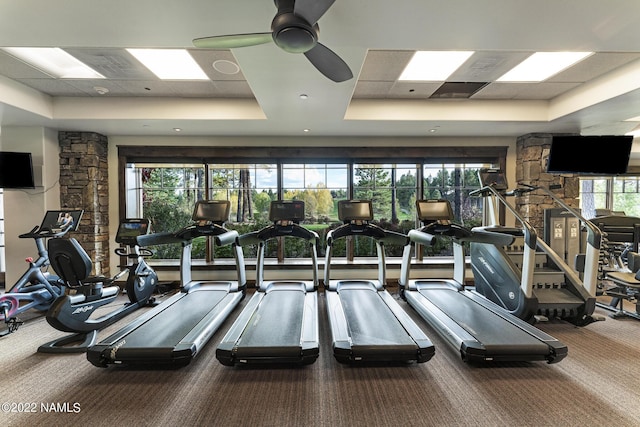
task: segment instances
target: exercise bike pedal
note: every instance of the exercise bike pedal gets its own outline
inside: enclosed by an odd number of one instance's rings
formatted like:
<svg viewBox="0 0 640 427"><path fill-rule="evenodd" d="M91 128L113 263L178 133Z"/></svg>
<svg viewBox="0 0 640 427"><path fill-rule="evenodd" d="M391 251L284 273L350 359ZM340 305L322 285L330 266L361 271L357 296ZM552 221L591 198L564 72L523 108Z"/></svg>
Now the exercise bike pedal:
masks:
<svg viewBox="0 0 640 427"><path fill-rule="evenodd" d="M17 331L19 327L23 325L25 323L24 322L15 317L13 317L6 320L5 321L5 325L7 326L6 330L1 331L0 333L0 337L3 337Z"/></svg>

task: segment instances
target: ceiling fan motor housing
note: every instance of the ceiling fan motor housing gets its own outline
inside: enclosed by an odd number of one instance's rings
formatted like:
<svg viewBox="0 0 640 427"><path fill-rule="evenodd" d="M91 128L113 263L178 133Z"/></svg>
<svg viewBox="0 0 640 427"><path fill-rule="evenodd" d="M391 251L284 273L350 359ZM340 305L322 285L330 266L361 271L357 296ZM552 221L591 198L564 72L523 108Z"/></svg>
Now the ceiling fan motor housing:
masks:
<svg viewBox="0 0 640 427"><path fill-rule="evenodd" d="M273 40L279 47L288 52L293 53L304 53L310 50L317 44L318 36L318 26L309 24L306 20L297 16L291 11L284 12L280 10L273 20L271 27Z"/></svg>

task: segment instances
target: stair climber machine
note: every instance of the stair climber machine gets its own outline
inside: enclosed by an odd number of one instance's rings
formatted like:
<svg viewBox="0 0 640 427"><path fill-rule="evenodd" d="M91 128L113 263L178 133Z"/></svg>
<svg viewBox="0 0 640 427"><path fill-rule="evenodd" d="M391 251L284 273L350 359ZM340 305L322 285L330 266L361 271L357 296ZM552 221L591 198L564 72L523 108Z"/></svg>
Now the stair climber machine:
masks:
<svg viewBox="0 0 640 427"><path fill-rule="evenodd" d="M90 348L87 352L87 359L95 366L106 367L110 365L148 367L175 368L186 366L192 361L238 304L244 298L246 283L242 250L236 243L238 232L225 229L223 225L229 219L230 201L201 200L196 203L192 217L193 223L174 233L159 233L138 237L138 242L145 245L178 244L182 246L180 265L180 291L152 309L143 314L121 329ZM199 237L213 237L216 246L232 245L238 280L194 280L191 276L191 252L193 240Z"/></svg>
<svg viewBox="0 0 640 427"><path fill-rule="evenodd" d="M583 327L603 318L594 314L598 281L598 274L602 235L599 229L560 199L548 189L524 184L509 192L503 172L496 169L482 169L479 174L482 188L472 193L485 198L485 206L488 210L488 225L473 228L477 231L494 231L513 235L521 245L499 245L473 241L470 246L471 264L475 280L475 290L490 300L503 307L512 314L530 323L555 317ZM537 238L536 230L509 203L505 197L518 196L535 191L541 193L556 203L581 222L586 232L586 252L583 257L583 277L545 242ZM497 213L501 204L513 215L522 227L508 227L500 224ZM522 245L522 251L513 250Z"/></svg>
<svg viewBox="0 0 640 427"><path fill-rule="evenodd" d="M315 362L319 354L318 273L317 252L318 234L299 225L300 220L304 220L304 202L295 200L271 201L269 219L274 223L260 230L241 235L238 240L241 245L257 245L256 278L256 291L221 341L216 351L216 358L225 366L271 364L294 365L307 365ZM264 275L265 250L268 242L283 237L285 246L288 239L304 239L311 254L311 280L265 280Z"/></svg>
<svg viewBox="0 0 640 427"><path fill-rule="evenodd" d="M149 232L149 221L145 219L126 219L120 223L115 241L122 245L115 250L116 254L127 258L128 263L116 276L109 278L102 276L90 276L93 266L91 259L76 239L51 239L48 244L52 266L70 292L56 299L47 312L46 319L49 324L60 331L70 332L74 334L41 345L37 351L47 353L71 353L84 352L96 342L98 331L112 324L141 307L155 305L154 293L157 285L157 276L154 270L145 262L144 257L153 255L152 251L141 247L137 239ZM121 290L115 281L128 274L124 289L130 302L104 313L106 306L116 300Z"/></svg>
<svg viewBox="0 0 640 427"><path fill-rule="evenodd" d="M76 231L83 213L82 209L71 211L47 211L40 226L34 227L30 232L19 235L19 238L34 238L39 257L35 260L30 257L25 260L28 264L27 270L9 290L0 296L0 321L3 321L6 327L0 333L0 337L4 336L16 331L23 323L17 316L31 309L42 311L47 311L55 300L65 293L65 284L58 276L47 271L50 264L46 243L49 238L61 238L69 232Z"/></svg>
<svg viewBox="0 0 640 427"><path fill-rule="evenodd" d="M329 318L334 356L340 363L369 362L426 362L431 359L435 352L434 346L429 339L386 289L386 278L385 245L390 244L404 246L408 240L407 235L385 230L369 222L373 219L372 204L370 200L345 200L338 203L339 218L344 224L328 233L325 267L325 292L327 312ZM358 279L331 279L331 262L332 250L337 240L348 236L359 236L372 239L376 242L378 270L378 280Z"/></svg>
<svg viewBox="0 0 640 427"><path fill-rule="evenodd" d="M424 227L408 232L409 243L405 246L400 277L401 296L460 354L463 361L470 363L517 361L545 361L556 364L567 355L567 347L559 341L511 314L506 310L475 292L465 289L465 258L463 244L467 242L495 245L510 245L515 237L510 235L483 230L474 231L451 222L454 214L447 200L420 200L416 202L418 215ZM432 278L410 279L412 245L432 245L436 239L451 239L454 253L454 270L453 279L438 279Z"/></svg>

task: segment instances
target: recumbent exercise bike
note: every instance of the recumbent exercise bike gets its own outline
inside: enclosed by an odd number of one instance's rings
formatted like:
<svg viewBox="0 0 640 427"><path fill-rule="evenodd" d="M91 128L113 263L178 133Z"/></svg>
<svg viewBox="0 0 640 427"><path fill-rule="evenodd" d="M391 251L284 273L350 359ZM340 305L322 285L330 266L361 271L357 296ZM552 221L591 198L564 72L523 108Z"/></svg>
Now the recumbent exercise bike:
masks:
<svg viewBox="0 0 640 427"><path fill-rule="evenodd" d="M155 304L154 294L157 283L157 276L154 270L145 262L144 257L153 255L152 251L140 247L137 237L149 233L149 221L145 219L125 219L119 227L115 242L125 245L116 249L114 253L134 261L112 278L101 276L90 276L93 264L89 256L76 239L57 239L49 241L49 255L53 269L71 292L56 299L47 313L46 321L57 330L74 333L39 346L38 351L48 353L72 353L83 352L96 343L98 331L114 323L140 307ZM125 289L129 302L101 316L91 316L97 309L113 302L120 293L120 287L114 283L125 274L128 274Z"/></svg>

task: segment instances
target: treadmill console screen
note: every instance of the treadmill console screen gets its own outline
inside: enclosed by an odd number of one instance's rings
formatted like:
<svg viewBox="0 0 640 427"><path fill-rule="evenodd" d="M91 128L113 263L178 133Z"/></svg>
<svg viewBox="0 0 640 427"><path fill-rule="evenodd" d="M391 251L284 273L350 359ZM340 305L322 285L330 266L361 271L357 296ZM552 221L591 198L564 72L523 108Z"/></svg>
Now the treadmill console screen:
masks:
<svg viewBox="0 0 640 427"><path fill-rule="evenodd" d="M230 211L230 202L227 200L200 200L196 203L192 217L192 221L209 221L223 223L228 220Z"/></svg>
<svg viewBox="0 0 640 427"><path fill-rule="evenodd" d="M355 221L353 220L369 221L373 220L373 215L372 202L369 200L343 200L338 203L338 216L341 221Z"/></svg>
<svg viewBox="0 0 640 427"><path fill-rule="evenodd" d="M66 230L71 231L77 230L84 210L63 210L57 211L47 211L40 227L41 232L46 232L49 230L55 233Z"/></svg>
<svg viewBox="0 0 640 427"><path fill-rule="evenodd" d="M452 220L455 217L449 201L445 200L417 200L416 204L419 220L424 221Z"/></svg>
<svg viewBox="0 0 640 427"><path fill-rule="evenodd" d="M479 174L480 185L483 187L489 186L493 186L496 190L501 191L508 189L506 178L504 173L498 169L480 169Z"/></svg>
<svg viewBox="0 0 640 427"><path fill-rule="evenodd" d="M304 219L304 202L299 200L280 200L278 201L272 201L270 205L269 220L273 222L282 221L292 221L296 223Z"/></svg>
<svg viewBox="0 0 640 427"><path fill-rule="evenodd" d="M120 223L115 240L117 243L121 243L127 245L134 245L137 243L135 238L140 235L146 235L149 231L149 219L125 219Z"/></svg>

